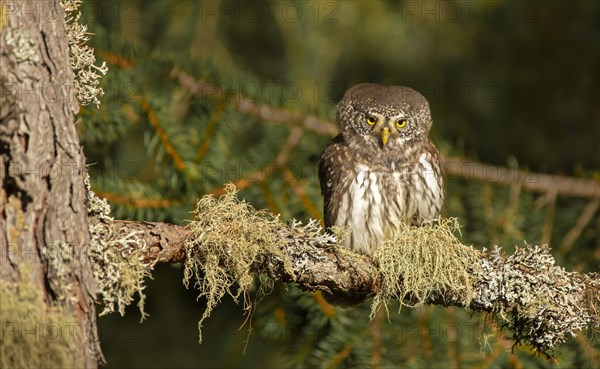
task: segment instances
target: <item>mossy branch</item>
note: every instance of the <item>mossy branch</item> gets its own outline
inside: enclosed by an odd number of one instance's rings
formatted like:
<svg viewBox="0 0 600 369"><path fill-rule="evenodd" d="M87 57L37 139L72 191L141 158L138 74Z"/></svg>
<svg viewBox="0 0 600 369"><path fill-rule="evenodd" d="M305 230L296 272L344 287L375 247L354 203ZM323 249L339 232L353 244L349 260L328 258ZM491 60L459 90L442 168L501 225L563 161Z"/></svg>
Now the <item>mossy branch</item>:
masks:
<svg viewBox="0 0 600 369"><path fill-rule="evenodd" d="M511 332L516 342L530 344L537 353L549 353L570 334L580 329L600 329L600 279L597 273L582 274L567 271L555 265L547 246L524 245L511 255L504 255L497 246L490 251L480 251L462 244L456 236L458 225L456 219L446 219L419 227L406 226L395 240L383 243L373 258L338 247L338 240L344 237L343 230L332 234L324 233L316 220L302 226L297 220L286 224L270 213L256 210L246 202L237 199L235 188L230 184L221 198L206 196L199 201L195 219L186 227L160 223L121 221L111 221L116 234L135 233L145 246L141 252L145 264L152 265L158 262L185 263L185 285L192 280L208 303L202 321L207 317L225 294L246 299L246 293L257 275L267 276L269 281L294 283L304 290L323 291L335 300L355 303L372 298L374 310L388 302L390 298L397 298L406 306L433 304L458 307L494 314L501 325Z"/></svg>

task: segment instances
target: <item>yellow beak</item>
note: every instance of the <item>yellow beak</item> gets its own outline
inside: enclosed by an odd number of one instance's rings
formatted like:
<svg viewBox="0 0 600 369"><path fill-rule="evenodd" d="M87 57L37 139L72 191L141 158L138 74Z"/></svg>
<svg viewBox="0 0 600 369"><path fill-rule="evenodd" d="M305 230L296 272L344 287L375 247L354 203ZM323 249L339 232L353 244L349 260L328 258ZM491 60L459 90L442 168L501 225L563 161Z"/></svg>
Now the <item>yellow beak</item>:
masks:
<svg viewBox="0 0 600 369"><path fill-rule="evenodd" d="M382 130L381 134L381 138L383 145L387 145L386 144L390 136L390 132L388 127L384 127Z"/></svg>

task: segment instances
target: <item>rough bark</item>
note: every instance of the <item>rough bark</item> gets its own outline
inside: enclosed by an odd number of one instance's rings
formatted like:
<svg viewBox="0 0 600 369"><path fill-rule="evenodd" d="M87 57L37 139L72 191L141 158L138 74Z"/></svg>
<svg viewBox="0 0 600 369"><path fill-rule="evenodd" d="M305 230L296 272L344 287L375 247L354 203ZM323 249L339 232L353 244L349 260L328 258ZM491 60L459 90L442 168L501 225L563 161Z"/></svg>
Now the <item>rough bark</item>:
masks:
<svg viewBox="0 0 600 369"><path fill-rule="evenodd" d="M265 258L264 263L255 265L255 272L266 272L273 278L282 282L290 282L297 283L302 289L314 291L318 290L335 294L347 294L351 292L357 300L364 300L378 291L381 282L378 270L369 257L355 254L352 259L334 252L331 244L312 245L304 240L302 234L296 234L295 237L288 237L292 270L286 270L277 258ZM139 222L115 220L112 226L120 233L137 233L141 240L140 244L145 244L145 261L151 263L180 263L185 261L186 255L186 242L192 231L187 227L157 222Z"/></svg>
<svg viewBox="0 0 600 369"><path fill-rule="evenodd" d="M60 306L80 327L77 342L82 360L77 367L96 368L100 351L97 339L94 302L95 288L86 250L89 239L84 178L86 171L85 160L75 128L75 115L79 110L74 88L74 77L70 63L63 11L58 0L28 1L2 2L4 18L0 22L0 107L0 282L4 284L20 282L28 278L42 292L46 306ZM31 271L31 275L21 270L26 263Z"/></svg>

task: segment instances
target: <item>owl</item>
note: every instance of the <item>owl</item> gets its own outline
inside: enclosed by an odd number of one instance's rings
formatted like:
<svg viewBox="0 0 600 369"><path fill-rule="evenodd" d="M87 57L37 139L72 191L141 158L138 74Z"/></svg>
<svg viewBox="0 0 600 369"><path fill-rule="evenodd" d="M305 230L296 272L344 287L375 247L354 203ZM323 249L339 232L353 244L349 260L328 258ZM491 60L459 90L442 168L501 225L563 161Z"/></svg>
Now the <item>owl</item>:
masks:
<svg viewBox="0 0 600 369"><path fill-rule="evenodd" d="M443 183L439 153L428 137L432 122L428 101L420 94L411 88L400 86L388 86L366 83L353 86L344 95L337 107L337 118L341 132L331 141L322 154L319 164L319 176L321 189L324 196L324 218L326 227L336 226L348 227L350 234L345 240L345 247L372 256L382 241L393 239L401 222L419 226L425 221L437 218L440 214L444 198Z"/></svg>

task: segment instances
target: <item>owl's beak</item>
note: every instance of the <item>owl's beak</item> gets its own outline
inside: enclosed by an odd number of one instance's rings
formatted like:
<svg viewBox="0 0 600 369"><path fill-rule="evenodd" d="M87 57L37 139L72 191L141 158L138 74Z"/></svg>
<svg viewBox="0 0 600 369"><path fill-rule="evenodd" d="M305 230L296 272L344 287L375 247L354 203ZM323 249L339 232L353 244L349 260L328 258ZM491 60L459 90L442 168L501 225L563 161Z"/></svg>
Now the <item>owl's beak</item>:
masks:
<svg viewBox="0 0 600 369"><path fill-rule="evenodd" d="M387 142L389 138L391 133L390 132L388 127L384 127L381 132L381 140L384 146Z"/></svg>

